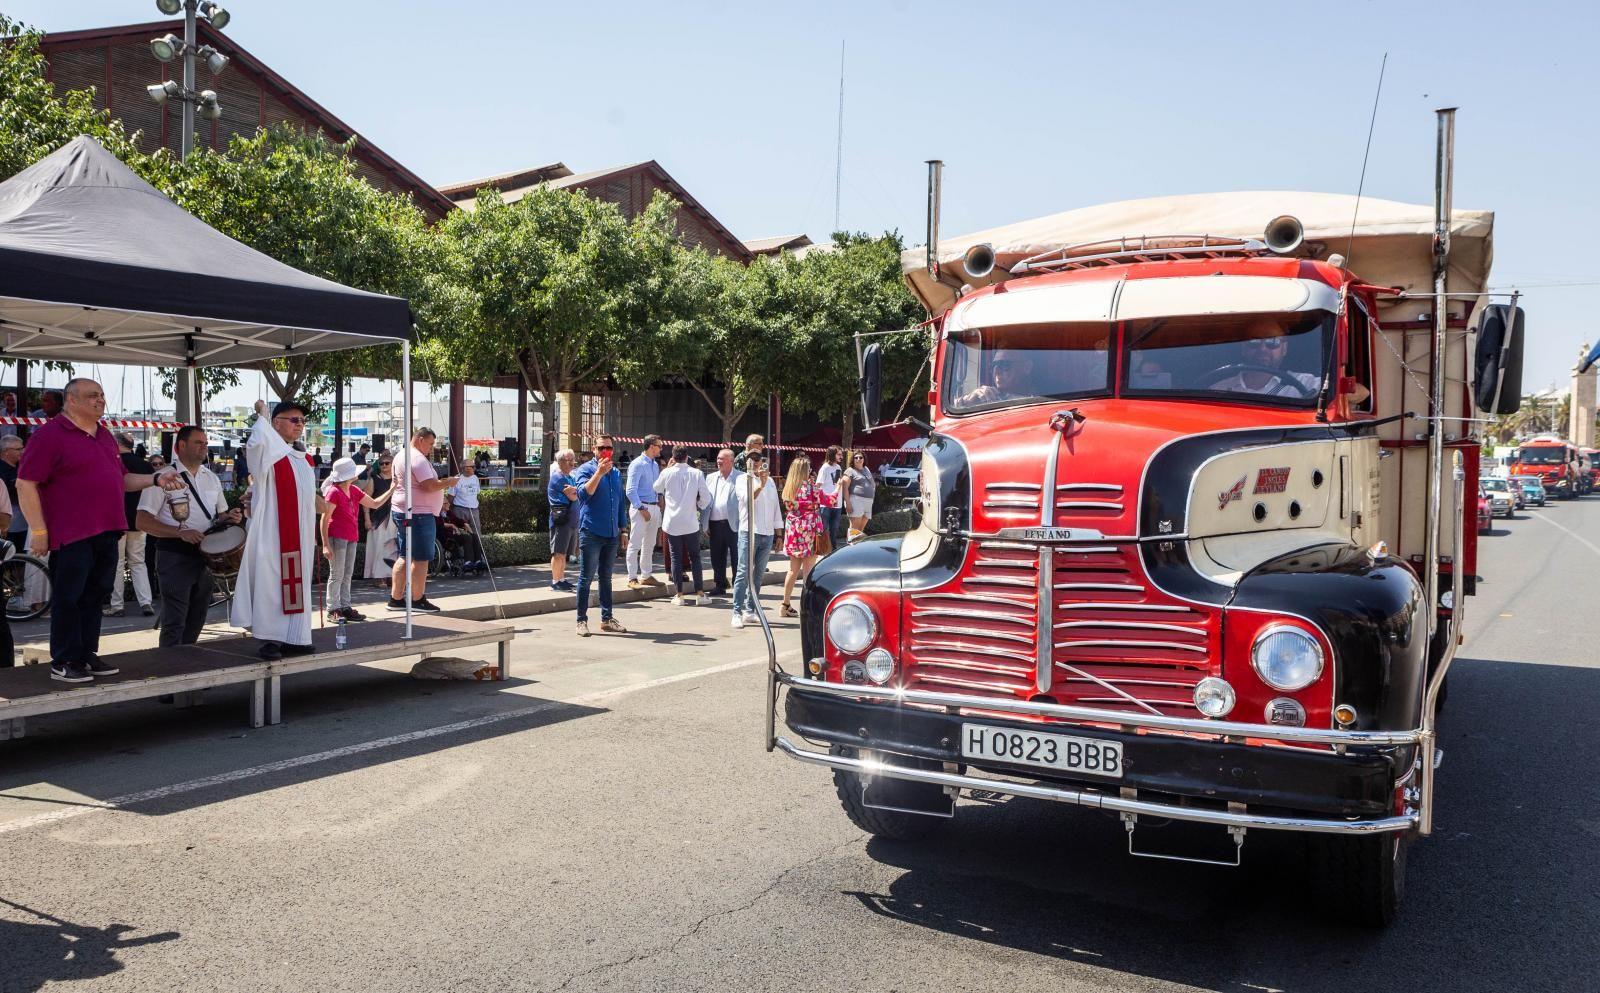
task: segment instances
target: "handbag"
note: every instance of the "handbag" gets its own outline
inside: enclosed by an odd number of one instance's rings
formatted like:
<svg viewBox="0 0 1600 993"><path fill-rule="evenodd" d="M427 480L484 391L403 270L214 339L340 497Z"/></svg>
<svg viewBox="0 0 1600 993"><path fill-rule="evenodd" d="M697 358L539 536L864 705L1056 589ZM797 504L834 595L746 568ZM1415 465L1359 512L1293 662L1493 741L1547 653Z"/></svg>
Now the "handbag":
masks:
<svg viewBox="0 0 1600 993"><path fill-rule="evenodd" d="M555 506L551 510L551 519L552 527L556 529L566 527L569 523L571 519L572 504L568 503Z"/></svg>

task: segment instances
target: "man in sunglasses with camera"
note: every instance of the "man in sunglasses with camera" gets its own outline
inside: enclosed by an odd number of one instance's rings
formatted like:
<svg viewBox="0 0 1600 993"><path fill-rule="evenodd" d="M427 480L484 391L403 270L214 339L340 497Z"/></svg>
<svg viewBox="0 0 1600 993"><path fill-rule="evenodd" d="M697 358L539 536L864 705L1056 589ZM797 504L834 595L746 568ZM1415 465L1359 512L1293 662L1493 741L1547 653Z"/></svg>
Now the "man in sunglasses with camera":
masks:
<svg viewBox="0 0 1600 993"><path fill-rule="evenodd" d="M610 436L599 436L595 458L581 466L572 477L571 484L576 488L579 522L580 577L577 592L577 635L587 638L590 634L587 622L590 584L598 577L602 632L627 633L613 615L612 568L622 536L627 532L629 503L624 493L622 475L613 465L614 443Z"/></svg>
<svg viewBox="0 0 1600 993"><path fill-rule="evenodd" d="M249 630L260 643L259 654L267 660L312 652L312 581L316 552L316 516L329 508L317 492L315 473L310 457L293 446L304 433L309 410L293 400L278 403L269 414L265 401L258 401L246 452L252 482L251 501L252 526L248 531L232 603L230 623Z"/></svg>

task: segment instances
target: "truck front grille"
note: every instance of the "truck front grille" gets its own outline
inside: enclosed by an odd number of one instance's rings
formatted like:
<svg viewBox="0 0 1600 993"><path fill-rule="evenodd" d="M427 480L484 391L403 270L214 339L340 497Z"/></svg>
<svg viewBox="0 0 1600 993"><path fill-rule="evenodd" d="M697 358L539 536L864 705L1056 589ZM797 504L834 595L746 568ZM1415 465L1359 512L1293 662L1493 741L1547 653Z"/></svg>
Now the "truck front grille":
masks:
<svg viewBox="0 0 1600 993"><path fill-rule="evenodd" d="M1137 565L1137 552L1132 546L1106 545L1056 546L1051 571L1053 671L1047 696L1058 702L1113 710L1195 716L1192 696L1195 683L1215 670L1219 639L1215 616L1152 592ZM1038 547L1021 543L989 541L974 543L964 577L953 587L909 596L904 652L908 688L1025 699L1039 695L1037 674Z"/></svg>

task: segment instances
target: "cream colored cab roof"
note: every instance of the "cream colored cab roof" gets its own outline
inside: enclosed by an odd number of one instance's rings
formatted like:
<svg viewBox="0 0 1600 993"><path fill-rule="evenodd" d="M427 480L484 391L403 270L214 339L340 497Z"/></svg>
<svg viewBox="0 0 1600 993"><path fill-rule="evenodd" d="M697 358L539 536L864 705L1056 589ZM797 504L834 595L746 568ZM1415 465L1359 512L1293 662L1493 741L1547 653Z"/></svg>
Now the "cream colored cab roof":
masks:
<svg viewBox="0 0 1600 993"><path fill-rule="evenodd" d="M1430 292L1434 207L1363 197L1341 194L1261 191L1171 196L1086 207L965 235L940 239L938 257L941 279L936 283L926 271L926 246L904 251L901 263L908 285L932 314L941 314L955 302L957 289L964 284L984 285L1010 279L1009 269L1022 259L1072 246L1128 239L1204 235L1219 238L1260 238L1268 222L1282 214L1294 215L1305 227L1305 243L1295 255L1323 260L1334 254L1346 255L1348 268L1367 282L1419 292ZM1449 291L1478 293L1485 289L1492 260L1492 211L1453 211ZM986 242L996 251L996 268L986 279L975 281L966 276L960 264L966 249Z"/></svg>

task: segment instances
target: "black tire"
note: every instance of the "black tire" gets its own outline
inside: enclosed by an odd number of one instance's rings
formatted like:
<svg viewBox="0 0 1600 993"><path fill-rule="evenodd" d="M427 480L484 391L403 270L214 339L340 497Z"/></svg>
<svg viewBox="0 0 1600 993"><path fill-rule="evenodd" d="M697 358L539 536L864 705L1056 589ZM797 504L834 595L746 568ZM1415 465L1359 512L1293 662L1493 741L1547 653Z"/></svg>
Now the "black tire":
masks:
<svg viewBox="0 0 1600 993"><path fill-rule="evenodd" d="M947 819L933 816L898 812L866 806L863 802L861 780L855 773L842 770L834 770L834 782L837 796L847 816L854 825L871 835L901 841L912 841L927 837L943 827ZM832 754L854 758L855 749L836 745L829 748Z"/></svg>
<svg viewBox="0 0 1600 993"><path fill-rule="evenodd" d="M1307 851L1312 888L1319 903L1331 916L1350 924L1375 928L1387 927L1396 917L1403 899L1408 840L1401 832L1377 835L1355 836L1307 834Z"/></svg>
<svg viewBox="0 0 1600 993"><path fill-rule="evenodd" d="M48 569L41 560L27 555L15 555L0 564L0 597L4 597L4 608L8 622L18 622L31 620L48 613L51 587ZM23 595L30 573L36 570L38 574L38 580L43 601L36 607L20 604L13 609L12 602Z"/></svg>

